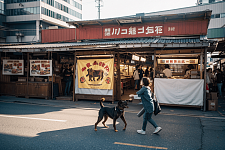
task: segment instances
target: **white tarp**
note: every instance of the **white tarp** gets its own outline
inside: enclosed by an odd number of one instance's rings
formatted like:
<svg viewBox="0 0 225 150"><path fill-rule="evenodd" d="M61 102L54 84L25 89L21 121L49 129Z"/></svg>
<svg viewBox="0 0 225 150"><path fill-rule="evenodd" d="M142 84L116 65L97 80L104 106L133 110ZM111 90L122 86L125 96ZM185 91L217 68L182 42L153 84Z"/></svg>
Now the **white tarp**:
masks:
<svg viewBox="0 0 225 150"><path fill-rule="evenodd" d="M172 104L190 105L203 106L203 94L204 80L202 79L171 79L155 78L154 81L154 89L155 95L159 103Z"/></svg>

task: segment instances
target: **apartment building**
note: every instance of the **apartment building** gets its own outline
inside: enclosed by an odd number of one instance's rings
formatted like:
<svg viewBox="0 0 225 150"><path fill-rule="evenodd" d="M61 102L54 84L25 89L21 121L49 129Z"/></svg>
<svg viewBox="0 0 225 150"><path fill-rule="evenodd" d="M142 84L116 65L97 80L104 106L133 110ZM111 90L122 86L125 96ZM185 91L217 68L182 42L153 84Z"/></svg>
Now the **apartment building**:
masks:
<svg viewBox="0 0 225 150"><path fill-rule="evenodd" d="M41 40L40 36L41 30L46 29L54 29L67 28L71 27L65 22L70 21L77 21L82 19L82 0L4 0L0 0L3 7L3 11L0 7L1 12L1 16L6 19L0 20L0 24L6 28L0 31L6 31L5 41L6 43L23 42L30 42L28 43L36 42L40 42Z"/></svg>

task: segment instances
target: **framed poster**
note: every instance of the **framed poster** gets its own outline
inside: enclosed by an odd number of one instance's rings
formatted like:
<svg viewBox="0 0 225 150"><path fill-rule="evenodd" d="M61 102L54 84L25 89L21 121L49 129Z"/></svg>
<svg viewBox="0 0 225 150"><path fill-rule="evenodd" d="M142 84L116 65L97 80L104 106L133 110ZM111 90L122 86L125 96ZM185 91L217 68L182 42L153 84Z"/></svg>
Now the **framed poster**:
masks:
<svg viewBox="0 0 225 150"><path fill-rule="evenodd" d="M52 76L52 60L30 60L30 76Z"/></svg>
<svg viewBox="0 0 225 150"><path fill-rule="evenodd" d="M6 59L8 60L3 60L3 70L2 74L5 75L24 75L24 60L14 60Z"/></svg>

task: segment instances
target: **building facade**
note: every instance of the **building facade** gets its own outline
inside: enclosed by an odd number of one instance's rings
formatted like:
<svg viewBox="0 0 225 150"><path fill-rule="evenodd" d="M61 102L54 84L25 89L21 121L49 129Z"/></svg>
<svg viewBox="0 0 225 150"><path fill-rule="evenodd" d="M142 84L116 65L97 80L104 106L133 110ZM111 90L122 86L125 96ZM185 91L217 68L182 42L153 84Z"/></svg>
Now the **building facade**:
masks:
<svg viewBox="0 0 225 150"><path fill-rule="evenodd" d="M197 6L188 7L176 9L169 10L165 11L161 11L157 12L143 14L146 16L161 15L170 14L187 13L201 11L208 10L212 10L212 14L211 19L209 24L207 38L210 39L215 39L221 40L225 38L225 1L217 1L213 2L209 0L198 0L197 2ZM199 2L201 1L202 3ZM208 3L205 2L207 1Z"/></svg>
<svg viewBox="0 0 225 150"><path fill-rule="evenodd" d="M82 0L4 0L6 1L1 0L1 3L3 3L4 9L3 11L4 13L3 17L5 17L5 21L1 21L7 28L7 34L4 42L10 43L19 42L40 42L41 38L40 34L42 29L52 29L65 28L69 28L69 25L65 22L70 21L77 21L82 19Z"/></svg>

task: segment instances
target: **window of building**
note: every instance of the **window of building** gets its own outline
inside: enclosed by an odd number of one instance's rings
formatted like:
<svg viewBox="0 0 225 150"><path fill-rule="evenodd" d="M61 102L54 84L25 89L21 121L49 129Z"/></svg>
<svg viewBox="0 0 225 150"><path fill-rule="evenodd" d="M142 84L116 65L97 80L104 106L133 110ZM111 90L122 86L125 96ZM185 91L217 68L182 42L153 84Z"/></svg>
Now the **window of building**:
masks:
<svg viewBox="0 0 225 150"><path fill-rule="evenodd" d="M220 14L215 14L215 18L220 18Z"/></svg>
<svg viewBox="0 0 225 150"><path fill-rule="evenodd" d="M225 13L222 13L221 16L221 18L224 18L225 17Z"/></svg>

